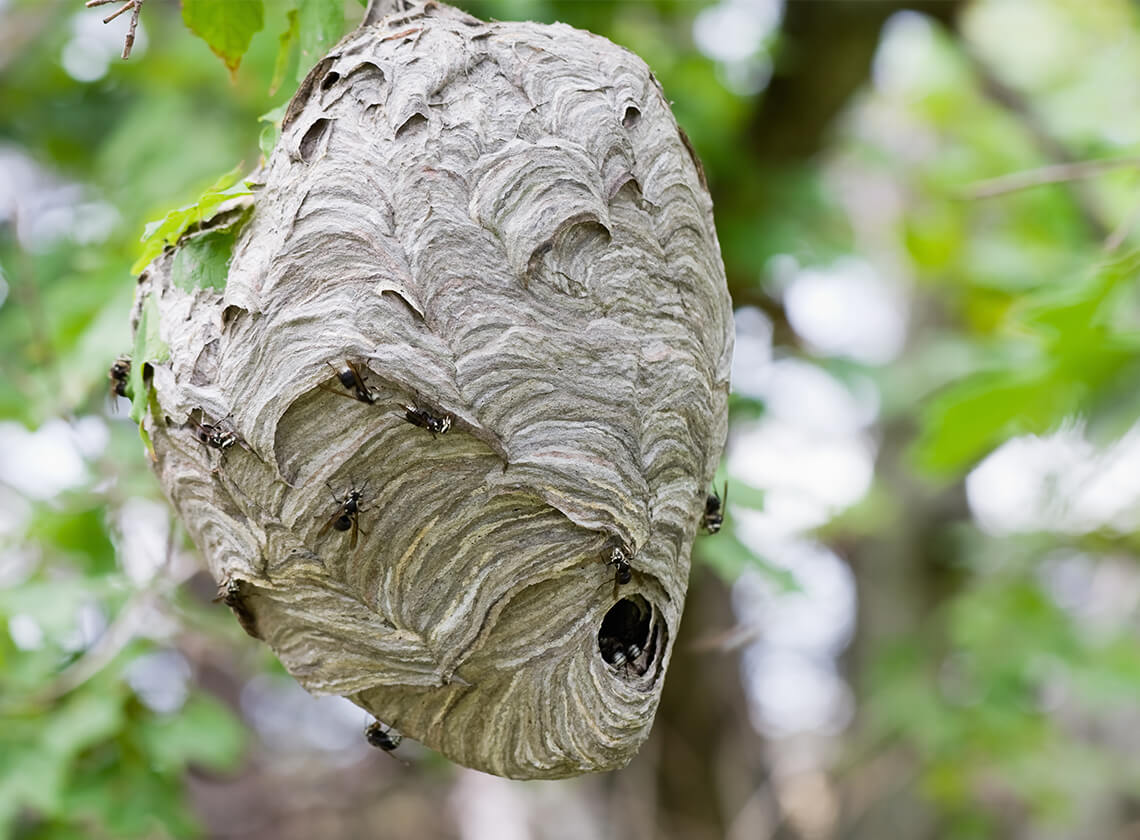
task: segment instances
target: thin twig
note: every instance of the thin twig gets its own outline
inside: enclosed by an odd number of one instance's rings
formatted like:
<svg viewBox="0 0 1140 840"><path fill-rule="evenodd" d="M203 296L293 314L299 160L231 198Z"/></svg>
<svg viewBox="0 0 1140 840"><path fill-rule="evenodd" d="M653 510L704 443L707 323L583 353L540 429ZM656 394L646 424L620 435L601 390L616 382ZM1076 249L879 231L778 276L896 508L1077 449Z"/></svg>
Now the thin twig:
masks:
<svg viewBox="0 0 1140 840"><path fill-rule="evenodd" d="M1140 168L1140 157L1125 157L1056 164L1009 174L977 182L964 188L962 197L968 199L984 199L1045 185L1081 180L1122 168Z"/></svg>
<svg viewBox="0 0 1140 840"><path fill-rule="evenodd" d="M132 11L121 57L125 60L129 58L134 42L141 9L145 0L126 0L123 5L103 20L104 25L109 23L128 10ZM91 8L119 1L120 0L87 0L85 7Z"/></svg>
<svg viewBox="0 0 1140 840"><path fill-rule="evenodd" d="M763 634L763 627L755 622L746 624L737 624L727 629L704 635L693 641L689 644L688 649L695 652L730 653L760 639Z"/></svg>
<svg viewBox="0 0 1140 840"><path fill-rule="evenodd" d="M971 64L983 94L1017 120L1044 158L1057 167L1080 165L1063 143L1052 135L1049 127L1021 93L1001 80L988 64L973 50L966 50L965 55ZM1099 196L1083 179L1070 179L1053 181L1064 184L1090 235L1095 239L1103 241L1111 235L1112 228Z"/></svg>
<svg viewBox="0 0 1140 840"><path fill-rule="evenodd" d="M102 20L104 24L109 23L125 12L135 7L135 0L128 0L125 4L117 10Z"/></svg>

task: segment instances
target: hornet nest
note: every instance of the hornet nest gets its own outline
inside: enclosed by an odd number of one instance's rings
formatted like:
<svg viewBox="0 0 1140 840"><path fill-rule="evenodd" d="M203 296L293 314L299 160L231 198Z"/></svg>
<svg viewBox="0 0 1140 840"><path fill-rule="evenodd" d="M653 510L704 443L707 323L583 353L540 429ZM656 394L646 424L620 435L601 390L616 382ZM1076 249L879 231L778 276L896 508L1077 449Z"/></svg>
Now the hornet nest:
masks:
<svg viewBox="0 0 1140 840"><path fill-rule="evenodd" d="M343 695L392 726L464 765L512 778L557 778L623 766L648 735L682 612L693 541L724 442L732 337L731 308L703 172L651 72L638 57L600 37L562 25L483 21L430 1L384 18L376 10L316 65L288 106L276 147L245 196L232 198L150 264L140 278L133 320L143 416L159 479L245 629L265 641L306 690ZM226 236L229 268L211 282L200 254Z"/></svg>

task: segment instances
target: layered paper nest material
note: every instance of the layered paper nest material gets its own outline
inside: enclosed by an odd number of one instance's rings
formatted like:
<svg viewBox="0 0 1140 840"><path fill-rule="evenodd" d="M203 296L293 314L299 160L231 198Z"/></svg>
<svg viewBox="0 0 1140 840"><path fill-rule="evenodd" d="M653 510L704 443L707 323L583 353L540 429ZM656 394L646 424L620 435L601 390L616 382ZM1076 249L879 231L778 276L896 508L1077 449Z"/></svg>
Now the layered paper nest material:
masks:
<svg viewBox="0 0 1140 840"><path fill-rule="evenodd" d="M623 766L649 733L681 615L693 541L724 442L732 337L731 311L704 176L653 75L639 58L602 38L562 25L484 22L431 2L404 14L365 22L315 67L289 105L280 138L252 197L231 202L218 219L253 212L237 235L224 291L171 279L180 252L217 225L213 219L155 261L140 278L135 327L150 307L171 356L151 364L153 389L144 426L153 442L158 476L243 625L264 640L308 691L344 695L382 720L461 764L513 778L556 778ZM337 377L349 361L363 374L362 400ZM440 435L409 421L409 410L451 423ZM629 583L613 563L615 549L629 560ZM341 505L355 489L359 514Z"/></svg>

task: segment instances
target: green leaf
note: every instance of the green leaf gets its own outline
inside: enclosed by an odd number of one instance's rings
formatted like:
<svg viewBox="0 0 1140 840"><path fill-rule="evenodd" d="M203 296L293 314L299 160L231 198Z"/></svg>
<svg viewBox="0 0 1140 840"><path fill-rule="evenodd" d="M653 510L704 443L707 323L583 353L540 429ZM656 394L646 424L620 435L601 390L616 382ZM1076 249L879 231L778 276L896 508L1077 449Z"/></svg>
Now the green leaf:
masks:
<svg viewBox="0 0 1140 840"><path fill-rule="evenodd" d="M101 505L86 509L76 510L50 510L35 518L28 533L28 538L38 544L72 556L90 572L99 573L108 573L115 570L115 550L108 533L105 507Z"/></svg>
<svg viewBox="0 0 1140 840"><path fill-rule="evenodd" d="M216 771L233 769L242 756L245 743L245 728L225 706L208 696L199 695L191 698L177 715L149 720L140 724L138 734L152 763L161 771L180 770L190 762Z"/></svg>
<svg viewBox="0 0 1140 840"><path fill-rule="evenodd" d="M317 60L324 56L340 38L344 27L344 15L343 0L299 0L299 25L301 54L297 74L297 80L302 81Z"/></svg>
<svg viewBox="0 0 1140 840"><path fill-rule="evenodd" d="M190 237L176 250L171 267L171 282L182 291L192 292L198 289L212 289L223 292L227 281L230 258L232 254L235 236L232 230L221 230Z"/></svg>
<svg viewBox="0 0 1140 840"><path fill-rule="evenodd" d="M110 747L101 765L91 768L68 785L63 804L63 811L69 818L85 828L80 837L151 838L188 838L204 836L202 829L185 803L179 780L156 772L149 762L149 757L118 743ZM91 831L93 825L103 829L96 832Z"/></svg>
<svg viewBox="0 0 1140 840"><path fill-rule="evenodd" d="M18 613L27 615L35 620L50 641L60 642L75 631L76 617L81 607L95 599L112 592L112 578L88 578L76 577L71 579L47 580L35 579L16 587L0 589L0 616L10 616Z"/></svg>
<svg viewBox="0 0 1140 840"><path fill-rule="evenodd" d="M757 420L765 415L767 408L762 400L735 392L730 392L728 404L731 423L738 423L751 420Z"/></svg>
<svg viewBox="0 0 1140 840"><path fill-rule="evenodd" d="M71 756L118 733L125 724L123 706L126 695L124 691L115 688L108 680L87 684L86 689L68 701L62 710L51 715L51 724L43 734L41 743L44 750L58 755Z"/></svg>
<svg viewBox="0 0 1140 840"><path fill-rule="evenodd" d="M147 452L153 456L154 452L153 443L146 429L140 422L139 427L139 436L141 441L142 441Z"/></svg>
<svg viewBox="0 0 1140 840"><path fill-rule="evenodd" d="M266 160L270 157L278 139L283 118L288 106L288 101L260 116L259 121L267 124L262 128L259 138L259 146L263 156Z"/></svg>
<svg viewBox="0 0 1140 840"><path fill-rule="evenodd" d="M4 744L2 751L4 755L0 760L0 836L8 836L5 823L26 807L45 815L52 815L59 810L60 798L64 787L68 762L66 758L43 751L36 744L16 746Z"/></svg>
<svg viewBox="0 0 1140 840"><path fill-rule="evenodd" d="M129 383L129 391L132 396L132 405L130 416L133 421L141 424L149 401L149 389L144 382L143 371L145 364L169 359L169 347L162 339L159 333L159 318L156 305L153 297L148 297L143 304L136 334Z"/></svg>
<svg viewBox="0 0 1140 840"><path fill-rule="evenodd" d="M298 38L298 13L296 9L292 9L287 12L288 28L280 35L278 52L275 60L273 74L268 92L271 97L277 92L283 81Z"/></svg>
<svg viewBox="0 0 1140 840"><path fill-rule="evenodd" d="M131 268L131 274L139 274L166 246L174 244L184 230L196 221L197 204L170 211L161 221L147 223L142 239L144 244L143 252Z"/></svg>
<svg viewBox="0 0 1140 840"><path fill-rule="evenodd" d="M1137 308L1126 296L1134 294L1138 262L1136 254L1105 264L1083 280L1024 296L1011 310L1004 331L1014 337L998 366L972 375L941 392L923 412L923 431L914 451L921 466L932 473L948 473L966 466L1012 435L1045 432L1073 413L1088 413L1090 395L1126 368L1140 351L1140 335L1134 323L1120 316Z"/></svg>
<svg viewBox="0 0 1140 840"><path fill-rule="evenodd" d="M915 457L924 469L936 474L949 473L979 458L1007 437L1019 434L1043 433L1073 406L1070 392L1059 387L1049 369L1035 372L1015 373L1002 371L978 375L952 386L936 398L925 412L923 433L916 446Z"/></svg>
<svg viewBox="0 0 1140 840"><path fill-rule="evenodd" d="M238 183L242 168L241 163L213 183L194 203L172 211L161 220L147 225L142 238L143 252L131 268L131 273L138 274L167 247L176 244L187 230L209 219L224 202L236 197L251 195L249 188L243 183Z"/></svg>
<svg viewBox="0 0 1140 840"><path fill-rule="evenodd" d="M182 17L186 26L205 41L212 51L222 59L233 75L236 71L253 37L263 26L263 0L182 0Z"/></svg>
<svg viewBox="0 0 1140 840"><path fill-rule="evenodd" d="M5 836L5 821L24 808L30 808L45 816L63 815L62 800L75 756L85 749L114 735L122 729L125 722L122 706L123 694L106 685L101 685L64 702L61 706L46 710L44 721L30 728L17 718L0 718L0 836Z"/></svg>

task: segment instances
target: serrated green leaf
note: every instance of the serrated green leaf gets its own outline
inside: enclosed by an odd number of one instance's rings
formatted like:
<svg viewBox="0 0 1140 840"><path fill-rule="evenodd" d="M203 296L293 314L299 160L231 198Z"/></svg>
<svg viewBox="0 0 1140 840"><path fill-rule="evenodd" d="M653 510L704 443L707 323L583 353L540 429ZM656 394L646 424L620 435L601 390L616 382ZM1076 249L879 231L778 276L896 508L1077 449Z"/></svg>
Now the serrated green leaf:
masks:
<svg viewBox="0 0 1140 840"><path fill-rule="evenodd" d="M197 217L197 204L170 211L162 220L148 223L145 227L142 241L144 245L141 255L131 267L131 274L139 274L156 257L160 254L167 245L172 245L186 228L195 222Z"/></svg>
<svg viewBox="0 0 1140 840"><path fill-rule="evenodd" d="M190 237L176 251L171 266L171 282L182 291L192 292L198 289L211 289L222 292L225 288L235 237L233 231L221 230Z"/></svg>
<svg viewBox="0 0 1140 840"><path fill-rule="evenodd" d="M209 219L223 203L233 198L250 195L251 191L245 183L238 183L243 165L239 165L217 179L194 203L172 211L161 220L147 224L142 238L143 248L141 255L131 268L131 273L138 274L167 247L175 245L188 229Z"/></svg>
<svg viewBox="0 0 1140 840"><path fill-rule="evenodd" d="M254 34L263 27L263 0L182 0L182 17L186 26L205 41L212 51L222 59L232 74L236 72Z"/></svg>
<svg viewBox="0 0 1140 840"><path fill-rule="evenodd" d="M299 10L300 59L297 74L297 80L302 81L316 62L327 53L340 38L344 28L344 13L343 0L299 0Z"/></svg>
<svg viewBox="0 0 1140 840"><path fill-rule="evenodd" d="M274 65L272 78L268 92L270 96L275 95L283 81L298 38L298 13L296 9L292 9L287 12L288 27L280 36L278 50Z"/></svg>
<svg viewBox="0 0 1140 840"><path fill-rule="evenodd" d="M197 215L196 222L201 223L211 218L217 211L221 205L235 196L248 195L249 191L244 187L218 192L209 192L203 195L197 205Z"/></svg>
<svg viewBox="0 0 1140 840"><path fill-rule="evenodd" d="M242 168L242 164L239 164L220 176L205 191L204 195L208 195L216 193L224 193L237 186L241 177Z"/></svg>

